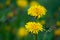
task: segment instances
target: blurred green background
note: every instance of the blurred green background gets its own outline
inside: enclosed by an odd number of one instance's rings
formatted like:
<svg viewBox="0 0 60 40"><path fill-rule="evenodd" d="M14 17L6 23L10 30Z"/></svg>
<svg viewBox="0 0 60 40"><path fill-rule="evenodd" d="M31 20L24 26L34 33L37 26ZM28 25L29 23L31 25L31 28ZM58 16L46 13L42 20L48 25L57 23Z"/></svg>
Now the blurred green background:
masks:
<svg viewBox="0 0 60 40"><path fill-rule="evenodd" d="M11 2L6 4L6 1L10 2L7 0L0 0L0 40L19 40L17 36L16 35L17 32L19 27L22 26L23 26L29 21L36 21L36 19L32 17L27 15L27 10L30 6L30 2L33 1L35 1L39 3L39 4L44 6L47 10L47 11L46 15L42 17L38 20L39 22L43 20L45 21L45 24L43 25L44 27L48 32L45 34L45 31L38 34L38 40L43 40L43 38L46 38L44 40L60 40L60 34L57 36L56 37L55 30L56 30L60 28L60 0L27 0L28 4L25 8L21 8L17 6L16 0L11 0L9 1ZM26 38L25 36L25 40L33 40L33 39L32 35L28 35ZM43 36L45 35L45 37ZM23 5L23 4L22 3L22 5ZM57 22L58 22L58 23L57 24ZM60 30L59 31L60 33Z"/></svg>

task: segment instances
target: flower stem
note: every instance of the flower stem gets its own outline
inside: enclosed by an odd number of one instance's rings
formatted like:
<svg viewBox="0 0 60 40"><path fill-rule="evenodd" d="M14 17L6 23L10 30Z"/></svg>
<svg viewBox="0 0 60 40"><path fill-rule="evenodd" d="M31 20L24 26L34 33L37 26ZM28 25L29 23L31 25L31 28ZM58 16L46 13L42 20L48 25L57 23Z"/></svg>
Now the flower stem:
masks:
<svg viewBox="0 0 60 40"><path fill-rule="evenodd" d="M23 38L22 36L20 40L25 40L24 36Z"/></svg>
<svg viewBox="0 0 60 40"><path fill-rule="evenodd" d="M38 38L37 34L34 34L34 40L37 40Z"/></svg>
<svg viewBox="0 0 60 40"><path fill-rule="evenodd" d="M47 32L45 32L43 39L44 40L46 39L46 36Z"/></svg>

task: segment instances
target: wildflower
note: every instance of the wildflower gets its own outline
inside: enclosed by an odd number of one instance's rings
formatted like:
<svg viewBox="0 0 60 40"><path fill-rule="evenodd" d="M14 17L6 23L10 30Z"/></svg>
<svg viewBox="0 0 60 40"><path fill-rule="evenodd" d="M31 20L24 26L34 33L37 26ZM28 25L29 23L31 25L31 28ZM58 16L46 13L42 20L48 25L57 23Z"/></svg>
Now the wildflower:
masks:
<svg viewBox="0 0 60 40"><path fill-rule="evenodd" d="M55 35L58 36L60 35L60 29L56 29L58 30L55 30Z"/></svg>
<svg viewBox="0 0 60 40"><path fill-rule="evenodd" d="M28 15L29 15L40 18L41 16L45 15L45 14L47 11L43 6L39 5L34 5L36 6L31 6L28 10Z"/></svg>
<svg viewBox="0 0 60 40"><path fill-rule="evenodd" d="M25 0L17 0L17 5L22 8L25 8L27 6L28 2Z"/></svg>
<svg viewBox="0 0 60 40"><path fill-rule="evenodd" d="M39 4L39 3L35 1L31 1L33 2L30 2L30 6L40 5Z"/></svg>
<svg viewBox="0 0 60 40"><path fill-rule="evenodd" d="M56 25L59 26L60 26L60 21L57 21Z"/></svg>
<svg viewBox="0 0 60 40"><path fill-rule="evenodd" d="M11 2L11 0L6 0L6 5L9 6Z"/></svg>
<svg viewBox="0 0 60 40"><path fill-rule="evenodd" d="M27 35L28 34L27 30L23 27L22 27L20 28L19 28L18 32L18 36L23 37Z"/></svg>
<svg viewBox="0 0 60 40"><path fill-rule="evenodd" d="M38 31L43 31L42 25L40 23L32 22L28 22L28 24L27 22L25 26L29 33L30 32L34 34L38 34Z"/></svg>

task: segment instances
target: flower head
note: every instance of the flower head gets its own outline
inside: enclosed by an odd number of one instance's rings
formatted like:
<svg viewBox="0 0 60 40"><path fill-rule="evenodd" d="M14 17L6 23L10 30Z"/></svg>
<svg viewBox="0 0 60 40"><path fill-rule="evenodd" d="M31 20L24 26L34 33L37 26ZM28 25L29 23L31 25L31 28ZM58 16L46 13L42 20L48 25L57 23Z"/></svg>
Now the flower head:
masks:
<svg viewBox="0 0 60 40"><path fill-rule="evenodd" d="M8 7L11 3L11 0L6 0L6 4Z"/></svg>
<svg viewBox="0 0 60 40"><path fill-rule="evenodd" d="M56 29L55 31L55 35L58 36L60 36L60 29Z"/></svg>
<svg viewBox="0 0 60 40"><path fill-rule="evenodd" d="M59 26L60 26L60 21L57 21L56 25Z"/></svg>
<svg viewBox="0 0 60 40"><path fill-rule="evenodd" d="M47 11L43 6L39 5L34 5L36 6L31 6L28 10L28 15L29 15L40 18L41 16L45 15L45 14Z"/></svg>
<svg viewBox="0 0 60 40"><path fill-rule="evenodd" d="M35 1L31 1L30 3L30 7L31 6L39 5L39 3Z"/></svg>
<svg viewBox="0 0 60 40"><path fill-rule="evenodd" d="M34 34L38 34L38 31L43 31L42 25L40 23L32 22L28 22L25 26L29 33L30 32Z"/></svg>
<svg viewBox="0 0 60 40"><path fill-rule="evenodd" d="M26 0L17 0L17 5L22 8L26 7L28 3Z"/></svg>
<svg viewBox="0 0 60 40"><path fill-rule="evenodd" d="M22 28L19 28L18 32L18 36L24 37L25 36L29 33L27 31L24 27L20 27Z"/></svg>

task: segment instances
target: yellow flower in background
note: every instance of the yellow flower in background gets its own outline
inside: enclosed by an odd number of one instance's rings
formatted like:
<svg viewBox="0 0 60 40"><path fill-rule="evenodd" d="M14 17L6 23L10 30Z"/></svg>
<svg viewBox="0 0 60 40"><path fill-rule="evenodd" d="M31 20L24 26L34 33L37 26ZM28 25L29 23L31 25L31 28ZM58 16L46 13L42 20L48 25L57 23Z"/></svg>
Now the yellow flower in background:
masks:
<svg viewBox="0 0 60 40"><path fill-rule="evenodd" d="M58 30L55 30L55 34L56 36L60 36L60 29L56 29Z"/></svg>
<svg viewBox="0 0 60 40"><path fill-rule="evenodd" d="M9 17L13 17L14 15L12 12L8 13L7 17L8 16Z"/></svg>
<svg viewBox="0 0 60 40"><path fill-rule="evenodd" d="M56 25L59 26L60 26L60 21L57 21Z"/></svg>
<svg viewBox="0 0 60 40"><path fill-rule="evenodd" d="M39 3L35 1L31 1L30 3L30 7L31 6L39 5Z"/></svg>
<svg viewBox="0 0 60 40"><path fill-rule="evenodd" d="M20 29L19 27L18 33L17 33L19 37L23 37L27 35L28 34L27 30L23 27L21 27Z"/></svg>
<svg viewBox="0 0 60 40"><path fill-rule="evenodd" d="M18 6L22 8L25 8L28 4L27 0L18 0L16 1Z"/></svg>
<svg viewBox="0 0 60 40"><path fill-rule="evenodd" d="M34 34L38 34L38 31L43 31L42 25L40 23L32 22L28 22L28 24L27 22L25 26L27 30L27 31L33 33Z"/></svg>
<svg viewBox="0 0 60 40"><path fill-rule="evenodd" d="M28 10L28 15L30 15L34 17L40 18L41 16L45 15L47 11L43 6L39 5L34 5L36 6L31 6Z"/></svg>
<svg viewBox="0 0 60 40"><path fill-rule="evenodd" d="M6 0L6 5L9 6L11 2L11 0Z"/></svg>
<svg viewBox="0 0 60 40"><path fill-rule="evenodd" d="M45 20L41 20L43 21L39 22L43 25L45 24Z"/></svg>

